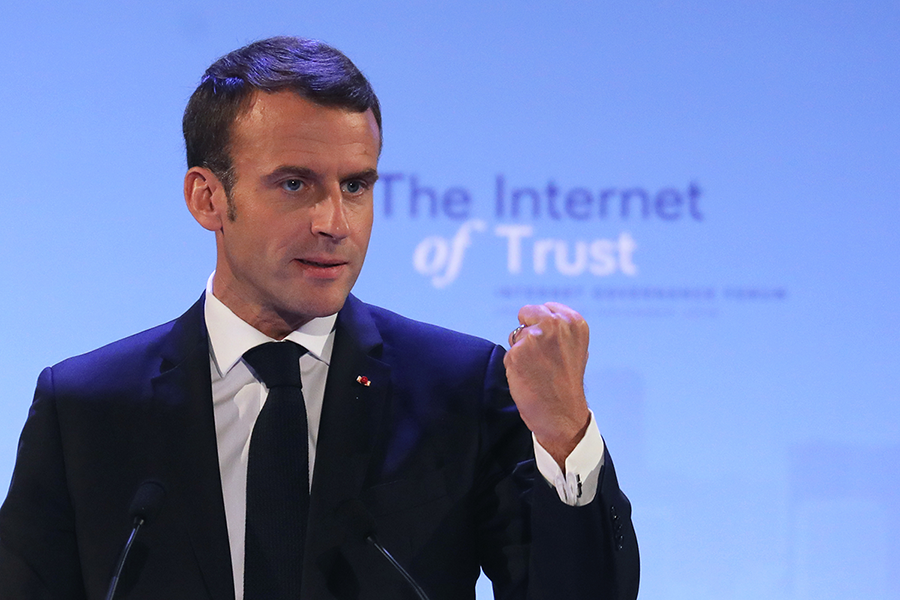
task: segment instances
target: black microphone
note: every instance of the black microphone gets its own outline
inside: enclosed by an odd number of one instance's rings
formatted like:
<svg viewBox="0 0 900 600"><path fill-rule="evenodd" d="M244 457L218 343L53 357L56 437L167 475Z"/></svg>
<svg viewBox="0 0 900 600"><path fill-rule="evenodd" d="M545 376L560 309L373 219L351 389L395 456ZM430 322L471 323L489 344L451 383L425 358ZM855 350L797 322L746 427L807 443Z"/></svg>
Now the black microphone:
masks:
<svg viewBox="0 0 900 600"><path fill-rule="evenodd" d="M429 600L428 596L421 587L390 553L378 542L375 533L375 520L360 500L354 498L343 503L338 509L338 515L346 524L351 535L368 542L375 547L406 581L416 594L419 600Z"/></svg>
<svg viewBox="0 0 900 600"><path fill-rule="evenodd" d="M120 556L106 596L106 600L113 600L118 583L125 563L133 543L141 526L148 524L156 517L165 499L165 490L160 482L153 480L146 480L139 487L132 501L129 512L133 520L133 527Z"/></svg>

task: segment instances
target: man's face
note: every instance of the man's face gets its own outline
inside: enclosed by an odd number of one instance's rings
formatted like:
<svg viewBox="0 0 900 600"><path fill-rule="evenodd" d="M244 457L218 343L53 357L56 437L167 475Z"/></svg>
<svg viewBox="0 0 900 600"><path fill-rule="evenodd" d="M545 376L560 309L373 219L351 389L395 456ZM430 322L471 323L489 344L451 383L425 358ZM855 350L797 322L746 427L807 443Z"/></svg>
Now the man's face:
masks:
<svg viewBox="0 0 900 600"><path fill-rule="evenodd" d="M236 180L231 192L235 218L229 219L226 207L220 207L217 236L217 269L213 284L213 293L239 316L271 337L280 338L312 318L333 314L342 307L359 274L365 258L373 220L373 188L377 175L380 133L371 111L360 113L317 105L289 91L257 94L248 110L233 125L231 154ZM221 204L224 191L214 203Z"/></svg>

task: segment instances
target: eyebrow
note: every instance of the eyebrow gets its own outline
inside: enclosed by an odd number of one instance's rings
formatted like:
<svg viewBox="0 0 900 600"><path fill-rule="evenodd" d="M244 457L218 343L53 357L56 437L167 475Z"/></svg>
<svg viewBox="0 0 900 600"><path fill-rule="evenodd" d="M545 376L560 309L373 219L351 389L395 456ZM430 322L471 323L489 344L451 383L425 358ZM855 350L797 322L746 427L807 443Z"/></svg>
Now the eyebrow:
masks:
<svg viewBox="0 0 900 600"><path fill-rule="evenodd" d="M264 178L267 183L272 184L277 180L287 176L291 176L299 178L318 180L318 175L312 170L306 167L293 166L289 165L282 165L267 175Z"/></svg>
<svg viewBox="0 0 900 600"><path fill-rule="evenodd" d="M343 178L344 181L359 179L368 181L370 184L375 182L379 179L379 175L376 169L371 168L355 173L353 173Z"/></svg>
<svg viewBox="0 0 900 600"><path fill-rule="evenodd" d="M304 178L318 181L319 177L317 173L310 168L288 165L281 165L264 178L269 183L287 176L293 176L299 178ZM379 175L376 169L370 168L355 173L351 173L341 178L342 181L346 181L359 179L374 183L379 179Z"/></svg>

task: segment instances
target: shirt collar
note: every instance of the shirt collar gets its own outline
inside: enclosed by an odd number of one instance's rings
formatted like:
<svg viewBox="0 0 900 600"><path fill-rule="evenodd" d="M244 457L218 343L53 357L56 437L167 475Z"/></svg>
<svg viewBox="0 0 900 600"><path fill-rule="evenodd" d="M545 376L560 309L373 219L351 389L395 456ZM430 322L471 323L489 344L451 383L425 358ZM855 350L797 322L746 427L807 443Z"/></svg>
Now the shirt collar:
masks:
<svg viewBox="0 0 900 600"><path fill-rule="evenodd" d="M228 372L240 360L246 351L261 344L275 340L264 334L236 315L211 292L215 272L209 277L206 288L204 313L209 339L211 357L221 377ZM324 348L333 330L337 314L324 317L315 318L289 334L286 338L302 346L316 359L328 364L328 361L322 358Z"/></svg>

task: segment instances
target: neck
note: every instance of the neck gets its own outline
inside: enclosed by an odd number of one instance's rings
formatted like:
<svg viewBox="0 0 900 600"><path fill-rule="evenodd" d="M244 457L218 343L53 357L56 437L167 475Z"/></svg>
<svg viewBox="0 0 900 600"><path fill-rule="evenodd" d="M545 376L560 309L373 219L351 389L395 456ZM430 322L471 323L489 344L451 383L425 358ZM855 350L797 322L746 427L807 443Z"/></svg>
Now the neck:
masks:
<svg viewBox="0 0 900 600"><path fill-rule="evenodd" d="M276 340L281 340L313 319L310 317L299 317L295 315L285 315L275 310L262 308L258 303L248 301L230 287L217 285L214 278L213 285L213 295L238 317L265 335Z"/></svg>

